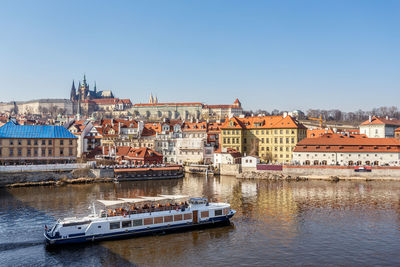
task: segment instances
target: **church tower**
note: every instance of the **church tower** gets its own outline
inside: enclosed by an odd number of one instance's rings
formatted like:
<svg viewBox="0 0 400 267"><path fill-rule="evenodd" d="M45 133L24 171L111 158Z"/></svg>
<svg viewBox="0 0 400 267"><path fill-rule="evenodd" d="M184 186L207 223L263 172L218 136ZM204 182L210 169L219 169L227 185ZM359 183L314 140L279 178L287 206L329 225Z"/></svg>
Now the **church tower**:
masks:
<svg viewBox="0 0 400 267"><path fill-rule="evenodd" d="M74 83L74 79L72 85L72 86L70 94L70 99L71 101L75 101L77 98L76 93L76 89Z"/></svg>

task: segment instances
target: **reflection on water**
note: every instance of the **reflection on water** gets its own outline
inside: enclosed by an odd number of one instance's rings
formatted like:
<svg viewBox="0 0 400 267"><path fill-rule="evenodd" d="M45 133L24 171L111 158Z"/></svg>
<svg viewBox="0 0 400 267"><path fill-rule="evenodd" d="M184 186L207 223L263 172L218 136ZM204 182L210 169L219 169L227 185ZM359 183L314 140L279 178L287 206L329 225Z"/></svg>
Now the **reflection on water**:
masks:
<svg viewBox="0 0 400 267"><path fill-rule="evenodd" d="M0 189L0 265L23 265L28 262L37 265L57 265L108 266L117 265L160 266L204 266L208 265L229 266L238 264L255 266L286 265L386 265L400 265L398 250L400 243L400 183L392 182L372 182L346 181L335 183L323 181L289 182L241 180L230 177L221 177L209 178L190 176L183 179L166 181L123 182L118 184L103 184L71 185L59 187L43 187ZM237 210L231 226L192 231L174 234L104 242L97 244L52 250L46 250L41 242L44 223L51 224L56 218L88 214L88 206L97 199L113 199L121 197L149 196L159 194L186 194L192 196L204 196L213 201L230 202L233 208Z"/></svg>

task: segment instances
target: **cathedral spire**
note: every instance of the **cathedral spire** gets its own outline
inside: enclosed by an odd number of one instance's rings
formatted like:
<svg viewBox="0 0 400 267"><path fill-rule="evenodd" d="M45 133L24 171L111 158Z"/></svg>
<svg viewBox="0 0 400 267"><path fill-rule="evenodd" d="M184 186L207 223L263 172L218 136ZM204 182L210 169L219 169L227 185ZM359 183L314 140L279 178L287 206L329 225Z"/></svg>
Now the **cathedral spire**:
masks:
<svg viewBox="0 0 400 267"><path fill-rule="evenodd" d="M72 85L72 86L70 94L70 100L72 101L76 100L76 89L74 83L74 79Z"/></svg>
<svg viewBox="0 0 400 267"><path fill-rule="evenodd" d="M97 94L97 93L96 80L94 83L94 93Z"/></svg>

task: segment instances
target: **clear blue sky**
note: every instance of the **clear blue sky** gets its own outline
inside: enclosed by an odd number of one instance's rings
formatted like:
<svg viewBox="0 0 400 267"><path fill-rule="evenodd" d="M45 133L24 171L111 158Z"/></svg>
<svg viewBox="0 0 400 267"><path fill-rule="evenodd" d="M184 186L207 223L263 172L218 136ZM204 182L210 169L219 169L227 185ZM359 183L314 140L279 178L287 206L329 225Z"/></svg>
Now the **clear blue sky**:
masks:
<svg viewBox="0 0 400 267"><path fill-rule="evenodd" d="M398 105L400 96L400 1L337 0L333 1L231 1L70 1L1 1L0 16L0 101L23 100L42 98L68 98L72 80L78 81L85 72L91 85L96 80L99 89L112 89L116 97L129 98L135 103L147 101L150 92L158 96L160 102L178 102L197 101L212 104L230 104L238 97L246 109L279 109L338 108L349 111L361 108L366 110L383 105Z"/></svg>

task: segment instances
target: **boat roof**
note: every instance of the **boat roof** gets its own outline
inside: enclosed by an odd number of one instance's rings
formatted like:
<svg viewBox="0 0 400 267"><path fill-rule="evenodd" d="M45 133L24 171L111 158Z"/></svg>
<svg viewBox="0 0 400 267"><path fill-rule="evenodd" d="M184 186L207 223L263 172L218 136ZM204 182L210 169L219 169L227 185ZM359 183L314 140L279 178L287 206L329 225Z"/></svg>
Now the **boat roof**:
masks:
<svg viewBox="0 0 400 267"><path fill-rule="evenodd" d="M126 201L120 200L97 200L101 203L106 206L110 206L123 204L127 202Z"/></svg>
<svg viewBox="0 0 400 267"><path fill-rule="evenodd" d="M143 201L157 201L169 199L170 198L159 196L150 197L144 196L139 196L145 200Z"/></svg>
<svg viewBox="0 0 400 267"><path fill-rule="evenodd" d="M169 199L175 200L176 199L188 198L190 196L184 195L159 195L159 196L168 198Z"/></svg>
<svg viewBox="0 0 400 267"><path fill-rule="evenodd" d="M119 198L119 200L122 200L127 203L137 203L146 201L145 199L141 198Z"/></svg>
<svg viewBox="0 0 400 267"><path fill-rule="evenodd" d="M187 198L190 196L182 195L161 195L157 196L141 196L138 198L118 198L118 200L96 200L106 206L111 206L124 204L129 203L138 203L142 202L151 201L156 202L154 201L169 200L173 200Z"/></svg>

